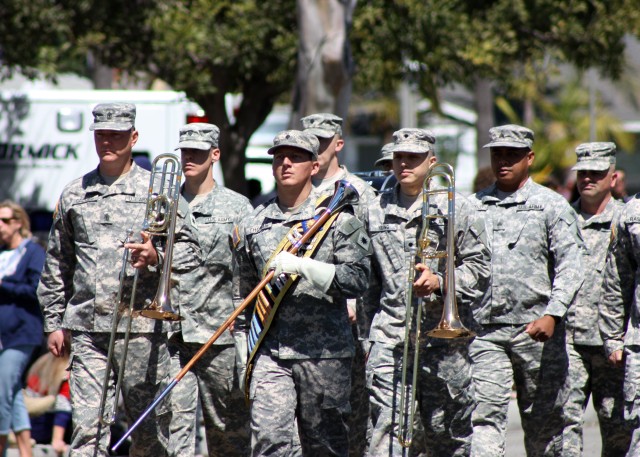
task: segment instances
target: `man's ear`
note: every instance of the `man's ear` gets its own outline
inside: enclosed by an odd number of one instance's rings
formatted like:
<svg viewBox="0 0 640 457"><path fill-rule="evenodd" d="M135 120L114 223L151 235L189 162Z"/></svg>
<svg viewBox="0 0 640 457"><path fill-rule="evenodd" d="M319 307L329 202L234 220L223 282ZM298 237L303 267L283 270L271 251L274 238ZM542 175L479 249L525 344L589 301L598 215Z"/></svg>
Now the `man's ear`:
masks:
<svg viewBox="0 0 640 457"><path fill-rule="evenodd" d="M533 163L535 156L535 152L532 150L527 153L528 166L529 165L530 167Z"/></svg>
<svg viewBox="0 0 640 457"><path fill-rule="evenodd" d="M214 163L218 161L219 161L221 152L220 149L216 147L217 148L212 148L210 151L211 158L213 162Z"/></svg>
<svg viewBox="0 0 640 457"><path fill-rule="evenodd" d="M311 175L312 176L316 175L319 171L320 167L319 163L316 159L312 162L312 166Z"/></svg>
<svg viewBox="0 0 640 457"><path fill-rule="evenodd" d="M335 149L336 153L342 150L344 146L345 143L343 139L341 138L340 138L336 141L336 145Z"/></svg>

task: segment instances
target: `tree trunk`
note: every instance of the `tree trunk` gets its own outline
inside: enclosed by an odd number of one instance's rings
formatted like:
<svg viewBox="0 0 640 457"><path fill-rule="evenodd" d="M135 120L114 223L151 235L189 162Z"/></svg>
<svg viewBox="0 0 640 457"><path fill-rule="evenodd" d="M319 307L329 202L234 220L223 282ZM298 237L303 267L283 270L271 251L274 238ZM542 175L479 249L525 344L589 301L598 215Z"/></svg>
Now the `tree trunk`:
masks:
<svg viewBox="0 0 640 457"><path fill-rule="evenodd" d="M477 116L476 126L477 130L477 156L478 170L490 166L490 157L488 149L482 147L489 142L489 129L495 125L494 110L494 100L491 81L486 79L480 79L476 81L474 88L475 101Z"/></svg>
<svg viewBox="0 0 640 457"><path fill-rule="evenodd" d="M248 84L249 89L245 90L241 104L236 115L236 122L232 125L227 115L224 95L215 94L205 98L196 100L205 111L210 122L220 127L219 147L221 151L220 162L226 187L247 196L248 190L245 173L246 158L245 153L249 140L254 132L260 127L273 108L275 101L282 90L274 87L270 87L263 81Z"/></svg>
<svg viewBox="0 0 640 457"><path fill-rule="evenodd" d="M298 65L296 84L293 99L292 128L300 128L299 119L310 114L321 112L329 112L346 119L351 91L351 78L353 70L353 62L347 34L350 27L356 0L297 0L299 36Z"/></svg>
<svg viewBox="0 0 640 457"><path fill-rule="evenodd" d="M94 89L112 89L113 75L113 69L103 64L101 60L92 53L90 52L87 57L89 71L94 85Z"/></svg>

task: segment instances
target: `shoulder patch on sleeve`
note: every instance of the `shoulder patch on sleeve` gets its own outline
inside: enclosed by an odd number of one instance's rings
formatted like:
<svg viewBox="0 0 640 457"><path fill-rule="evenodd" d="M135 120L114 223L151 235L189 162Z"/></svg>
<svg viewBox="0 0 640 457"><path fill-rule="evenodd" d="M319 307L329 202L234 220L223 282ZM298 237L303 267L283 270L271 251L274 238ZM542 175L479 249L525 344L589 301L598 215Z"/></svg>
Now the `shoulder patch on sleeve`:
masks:
<svg viewBox="0 0 640 457"><path fill-rule="evenodd" d="M356 230L361 229L363 225L357 218L353 217L341 224L339 230L345 235L349 235L353 234Z"/></svg>
<svg viewBox="0 0 640 457"><path fill-rule="evenodd" d="M362 248L364 250L368 252L370 248L371 244L370 238L363 230L359 235L356 241L356 244Z"/></svg>
<svg viewBox="0 0 640 457"><path fill-rule="evenodd" d="M233 247L235 250L238 246L240 242L240 238L239 227L238 225L235 225L233 230L232 233L232 239Z"/></svg>

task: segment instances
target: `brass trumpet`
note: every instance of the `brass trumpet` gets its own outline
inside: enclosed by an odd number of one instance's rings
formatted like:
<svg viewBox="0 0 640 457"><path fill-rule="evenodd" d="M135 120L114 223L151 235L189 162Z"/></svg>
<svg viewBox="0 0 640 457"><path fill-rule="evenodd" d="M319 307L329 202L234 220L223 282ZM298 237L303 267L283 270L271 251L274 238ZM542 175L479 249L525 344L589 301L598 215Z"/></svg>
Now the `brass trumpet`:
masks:
<svg viewBox="0 0 640 457"><path fill-rule="evenodd" d="M436 162L430 169L423 183L422 198L422 228L417 241L420 264L435 259L446 259L443 290L444 300L442 316L438 325L426 334L431 337L448 339L473 337L475 334L464 326L459 317L455 294L455 263L454 259L455 241L455 182L454 171L450 164ZM410 404L408 406L409 411L405 420L407 380L407 370L410 354L410 341L414 310L413 289L415 270L416 253L413 249L410 256L409 272L406 295L406 322L402 369L398 439L402 446L407 448L411 445L414 427L417 379L419 368L420 332L422 313L422 300L417 300L415 314L415 346L413 356L413 367ZM429 233L429 229L431 222L440 219L446 223L446 245L444 250L433 249ZM440 193L447 193L447 214L439 214L431 210L431 198ZM444 178L447 186L440 188L431 188L431 182L438 177Z"/></svg>
<svg viewBox="0 0 640 457"><path fill-rule="evenodd" d="M153 162L142 230L154 235L167 237L163 269L156 295L151 304L139 313L144 316L158 319L175 321L181 318L171 307L169 296L171 264L181 177L182 172L179 159L174 154L161 154ZM119 287L112 319L112 325L107 355L107 366L102 387L99 420L104 425L109 426L115 423L117 408L127 357L139 272L137 268L134 273L131 294L128 307L128 318L127 327L124 333L123 350L119 365L112 408L107 416L106 405L109 388L109 380L114 363L114 351L119 320L119 308L123 298L127 265L130 259L130 249L124 248ZM128 230L124 245L133 241L134 231L133 227Z"/></svg>

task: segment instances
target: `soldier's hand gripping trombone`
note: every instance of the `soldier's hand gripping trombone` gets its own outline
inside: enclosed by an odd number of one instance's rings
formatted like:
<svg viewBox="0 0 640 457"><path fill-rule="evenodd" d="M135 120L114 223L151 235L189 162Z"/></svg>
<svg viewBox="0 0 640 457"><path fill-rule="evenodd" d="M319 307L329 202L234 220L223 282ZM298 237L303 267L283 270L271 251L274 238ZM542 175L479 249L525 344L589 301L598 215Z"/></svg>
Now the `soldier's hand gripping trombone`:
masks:
<svg viewBox="0 0 640 457"><path fill-rule="evenodd" d="M140 311L141 315L156 319L175 321L181 317L171 308L169 296L172 255L182 172L179 159L174 154L161 154L153 161L144 217L141 230L155 236L166 237L163 269L155 297L151 304ZM117 330L120 319L120 307L123 300L127 266L130 259L130 249L124 248L119 287L112 319L112 324L107 356L107 366L102 387L99 419L103 425L109 426L115 423L118 401L122 385L126 363L139 274L139 269L135 269L128 309L122 314L127 316L128 321L124 334L123 347L117 374L113 404L111 409L107 414L106 407L111 371L115 369L114 360L114 350L117 337ZM128 230L124 244L133 243L134 227Z"/></svg>
<svg viewBox="0 0 640 457"><path fill-rule="evenodd" d="M182 369L163 391L128 429L118 442L112 447L112 451L116 451L158 404L163 400L199 359L235 320L256 298L260 292L272 279L274 275L274 270L270 270L260 282L246 297L242 302L209 339ZM301 247L309 241L331 216L340 211L348 205L354 204L358 199L358 194L354 187L346 181L338 181L332 198L326 208L303 235L291 247L288 252L295 255Z"/></svg>
<svg viewBox="0 0 640 457"><path fill-rule="evenodd" d="M422 227L417 243L419 251L420 264L435 259L445 259L445 268L443 293L444 301L441 320L435 328L427 332L429 337L448 339L473 337L475 334L464 326L459 317L455 294L455 226L455 181L453 168L448 163L435 163L430 169L423 183L422 198ZM418 371L419 373L420 332L422 313L422 299L413 301L413 284L415 276L416 251L412 250L410 256L409 271L406 294L406 321L402 368L398 438L401 446L408 448L412 442L414 426ZM431 244L438 241L429 238L429 229L431 222L438 219L442 219L446 226L446 245L444 250L434 249ZM412 323L415 322L415 335L410 403L406 406L407 370L410 358ZM447 214L442 214L432 211L431 198L440 193L447 193ZM446 187L432 188L431 181L439 176L445 180ZM405 415L405 408L409 408L409 413ZM417 306L414 321L414 306Z"/></svg>

